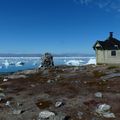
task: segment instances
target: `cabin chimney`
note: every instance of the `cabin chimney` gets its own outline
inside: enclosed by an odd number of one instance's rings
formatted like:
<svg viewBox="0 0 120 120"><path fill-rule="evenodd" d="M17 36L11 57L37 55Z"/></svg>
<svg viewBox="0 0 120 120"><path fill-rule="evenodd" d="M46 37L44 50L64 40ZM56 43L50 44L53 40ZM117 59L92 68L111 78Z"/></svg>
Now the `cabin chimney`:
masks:
<svg viewBox="0 0 120 120"><path fill-rule="evenodd" d="M109 38L113 38L113 32L110 32L110 34Z"/></svg>

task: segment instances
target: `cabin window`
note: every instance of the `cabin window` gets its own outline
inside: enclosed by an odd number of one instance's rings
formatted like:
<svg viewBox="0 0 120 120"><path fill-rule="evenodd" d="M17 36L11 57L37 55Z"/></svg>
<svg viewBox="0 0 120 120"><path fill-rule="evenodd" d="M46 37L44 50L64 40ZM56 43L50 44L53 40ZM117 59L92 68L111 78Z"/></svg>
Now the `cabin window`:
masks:
<svg viewBox="0 0 120 120"><path fill-rule="evenodd" d="M116 56L116 51L111 51L111 56Z"/></svg>

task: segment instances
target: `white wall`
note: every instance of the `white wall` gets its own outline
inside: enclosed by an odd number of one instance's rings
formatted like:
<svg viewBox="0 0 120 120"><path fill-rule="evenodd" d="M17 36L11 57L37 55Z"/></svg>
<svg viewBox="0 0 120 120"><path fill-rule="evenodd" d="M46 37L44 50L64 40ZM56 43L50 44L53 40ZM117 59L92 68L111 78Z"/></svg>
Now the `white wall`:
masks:
<svg viewBox="0 0 120 120"><path fill-rule="evenodd" d="M120 64L120 50L117 50L116 52L116 56L111 56L111 50L96 50L96 62L99 64L104 64L102 63L109 64Z"/></svg>

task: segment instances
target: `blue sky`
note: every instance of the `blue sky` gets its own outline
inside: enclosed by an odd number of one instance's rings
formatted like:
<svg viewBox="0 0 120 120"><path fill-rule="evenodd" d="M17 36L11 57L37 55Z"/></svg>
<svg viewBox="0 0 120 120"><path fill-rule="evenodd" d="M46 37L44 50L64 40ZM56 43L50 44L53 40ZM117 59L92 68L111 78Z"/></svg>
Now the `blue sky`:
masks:
<svg viewBox="0 0 120 120"><path fill-rule="evenodd" d="M57 53L94 53L92 47L96 40L103 40L107 38L110 31L114 31L114 36L120 39L120 0L1 0L0 3L0 45L1 43L0 49L0 53L42 53L46 52Z"/></svg>

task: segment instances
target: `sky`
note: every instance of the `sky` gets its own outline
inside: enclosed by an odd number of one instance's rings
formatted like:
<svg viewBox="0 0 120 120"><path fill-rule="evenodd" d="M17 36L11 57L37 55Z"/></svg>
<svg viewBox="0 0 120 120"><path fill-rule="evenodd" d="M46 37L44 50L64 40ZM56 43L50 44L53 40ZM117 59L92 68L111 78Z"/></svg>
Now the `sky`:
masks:
<svg viewBox="0 0 120 120"><path fill-rule="evenodd" d="M0 53L43 53L47 52L56 53L81 53L94 54L93 46L96 40L105 40L109 36L109 32L114 32L114 37L120 39L120 0L0 0Z"/></svg>

